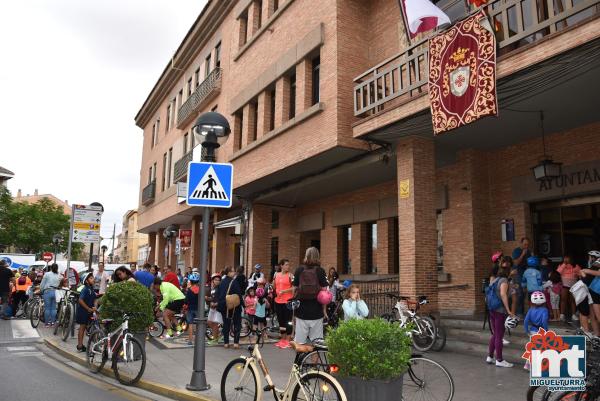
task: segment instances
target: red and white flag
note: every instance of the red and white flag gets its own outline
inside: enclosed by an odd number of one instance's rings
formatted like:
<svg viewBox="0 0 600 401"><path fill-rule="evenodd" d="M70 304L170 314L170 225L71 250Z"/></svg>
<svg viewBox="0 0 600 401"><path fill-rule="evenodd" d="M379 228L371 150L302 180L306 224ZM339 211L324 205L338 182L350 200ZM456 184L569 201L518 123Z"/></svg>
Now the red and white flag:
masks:
<svg viewBox="0 0 600 401"><path fill-rule="evenodd" d="M400 0L401 2L409 32L411 38L414 38L417 34L431 30L443 25L451 23L450 19L443 11L428 0Z"/></svg>

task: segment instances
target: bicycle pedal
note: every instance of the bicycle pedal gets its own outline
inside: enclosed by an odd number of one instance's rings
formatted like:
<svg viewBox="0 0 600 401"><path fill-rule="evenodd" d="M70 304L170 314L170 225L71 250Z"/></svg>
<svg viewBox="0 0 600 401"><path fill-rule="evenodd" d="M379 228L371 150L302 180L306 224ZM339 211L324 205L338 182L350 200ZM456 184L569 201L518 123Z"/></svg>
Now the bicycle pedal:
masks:
<svg viewBox="0 0 600 401"><path fill-rule="evenodd" d="M267 386L264 386L263 391L268 392L273 390L274 386L269 385L265 385Z"/></svg>

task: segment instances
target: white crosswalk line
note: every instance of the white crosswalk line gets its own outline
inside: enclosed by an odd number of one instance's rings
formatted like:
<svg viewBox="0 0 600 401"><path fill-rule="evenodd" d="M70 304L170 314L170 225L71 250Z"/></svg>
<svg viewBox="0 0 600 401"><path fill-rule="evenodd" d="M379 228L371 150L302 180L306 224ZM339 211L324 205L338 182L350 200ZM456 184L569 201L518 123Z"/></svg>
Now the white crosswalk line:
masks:
<svg viewBox="0 0 600 401"><path fill-rule="evenodd" d="M38 338L40 337L36 329L32 328L30 322L27 320L11 320L11 325L14 339L34 338Z"/></svg>

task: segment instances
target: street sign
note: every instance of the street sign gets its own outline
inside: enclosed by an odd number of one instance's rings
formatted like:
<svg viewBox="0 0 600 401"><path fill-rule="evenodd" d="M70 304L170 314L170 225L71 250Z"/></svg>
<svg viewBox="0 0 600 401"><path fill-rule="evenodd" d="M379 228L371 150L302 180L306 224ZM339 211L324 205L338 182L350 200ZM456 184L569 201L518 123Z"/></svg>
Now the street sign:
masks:
<svg viewBox="0 0 600 401"><path fill-rule="evenodd" d="M73 205L73 223L72 225L73 229L72 236L73 242L88 243L97 243L100 239L100 232L102 212L102 206L80 205Z"/></svg>
<svg viewBox="0 0 600 401"><path fill-rule="evenodd" d="M189 162L188 171L188 184L187 199L186 203L190 206L199 206L221 208L227 208L231 207L232 201L233 177L233 165L228 163Z"/></svg>
<svg viewBox="0 0 600 401"><path fill-rule="evenodd" d="M51 252L44 252L42 256L42 260L46 262L49 262L53 260L54 258L54 254Z"/></svg>

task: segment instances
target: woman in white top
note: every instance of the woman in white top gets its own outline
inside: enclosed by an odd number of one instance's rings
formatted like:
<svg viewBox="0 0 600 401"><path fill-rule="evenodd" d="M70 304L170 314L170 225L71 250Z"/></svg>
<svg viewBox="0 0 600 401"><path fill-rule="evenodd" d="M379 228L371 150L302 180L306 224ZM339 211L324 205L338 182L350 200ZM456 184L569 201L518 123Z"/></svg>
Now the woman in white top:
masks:
<svg viewBox="0 0 600 401"><path fill-rule="evenodd" d="M52 264L49 271L45 273L40 284L40 288L44 301L45 312L44 315L46 327L51 326L55 323L57 309L56 294L56 288L58 288L62 279L58 272L58 264Z"/></svg>
<svg viewBox="0 0 600 401"><path fill-rule="evenodd" d="M368 317L369 312L368 308L366 304L360 297L360 290L357 284L351 284L347 290L346 298L343 303L342 306L344 313L344 319L346 320L354 318L359 319L364 319Z"/></svg>

